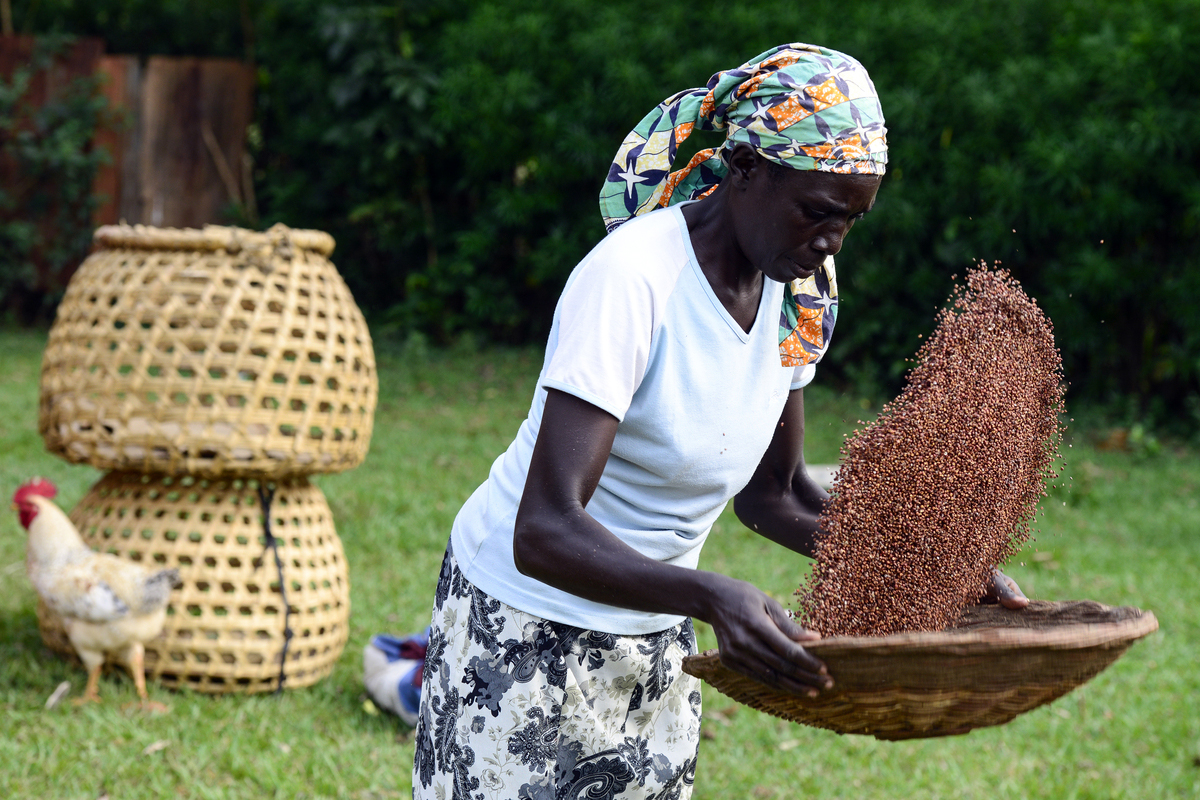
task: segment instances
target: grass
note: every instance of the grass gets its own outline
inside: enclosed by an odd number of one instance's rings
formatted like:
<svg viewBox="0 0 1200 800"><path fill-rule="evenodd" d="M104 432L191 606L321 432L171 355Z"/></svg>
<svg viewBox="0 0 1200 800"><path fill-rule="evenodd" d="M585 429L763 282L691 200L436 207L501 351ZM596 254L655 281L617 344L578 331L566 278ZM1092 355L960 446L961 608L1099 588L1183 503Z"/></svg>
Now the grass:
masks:
<svg viewBox="0 0 1200 800"><path fill-rule="evenodd" d="M43 649L36 626L34 595L24 575L24 535L13 514L0 523L0 573L7 587L0 599L0 797L395 798L410 796L412 734L393 718L369 712L361 686L361 649L375 631L413 631L426 623L438 564L456 508L483 478L526 412L541 356L535 351L436 351L379 344L381 394L370 455L362 468L320 479L345 547L351 578L351 639L332 676L315 686L274 696L212 696L151 686L151 695L172 705L169 715L149 716L121 708L136 697L124 673L107 674L102 682L103 705L79 709L66 702L46 711L45 700L64 679L79 693L84 674ZM695 798L1144 798L1200 797L1200 672L1194 666L1200 654L1200 547L1200 460L1195 452L1165 448L1151 457L1096 450L1085 435L1074 435L1066 452L1070 487L1047 498L1037 541L1009 570L1033 598L1085 598L1152 609L1162 628L1083 688L1008 724L949 739L896 743L847 737L778 721L705 691L706 719ZM67 464L45 453L36 430L38 369L44 334L0 332L0 490L8 493L32 474L46 475L59 484L62 504L69 508L99 476L91 468ZM787 601L808 563L745 531L727 511L706 547L701 565L751 581ZM811 462L833 462L842 435L875 410L869 404L813 389L808 399L808 457ZM702 648L716 645L709 628L699 624Z"/></svg>

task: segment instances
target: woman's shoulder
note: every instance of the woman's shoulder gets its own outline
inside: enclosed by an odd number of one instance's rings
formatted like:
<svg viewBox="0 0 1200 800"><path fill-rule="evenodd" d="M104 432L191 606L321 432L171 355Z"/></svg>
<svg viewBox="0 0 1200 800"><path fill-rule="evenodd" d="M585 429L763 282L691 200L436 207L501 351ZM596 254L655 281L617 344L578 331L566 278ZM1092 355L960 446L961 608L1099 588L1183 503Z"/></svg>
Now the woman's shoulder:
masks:
<svg viewBox="0 0 1200 800"><path fill-rule="evenodd" d="M655 284L676 279L690 257L684 238L686 234L677 211L673 209L661 209L632 219L610 233L598 243L579 266L578 271L592 273L591 277L617 281L649 282Z"/></svg>
<svg viewBox="0 0 1200 800"><path fill-rule="evenodd" d="M631 219L607 234L605 238L598 243L597 247L618 248L635 246L642 247L682 248L682 237L686 230L686 225L678 208L661 208Z"/></svg>

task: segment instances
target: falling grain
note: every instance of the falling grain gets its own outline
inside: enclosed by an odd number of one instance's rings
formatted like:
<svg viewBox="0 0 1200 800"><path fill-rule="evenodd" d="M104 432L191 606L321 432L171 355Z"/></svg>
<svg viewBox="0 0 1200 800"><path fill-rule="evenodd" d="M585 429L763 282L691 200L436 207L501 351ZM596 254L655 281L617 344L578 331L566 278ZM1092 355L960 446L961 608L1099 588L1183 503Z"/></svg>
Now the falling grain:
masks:
<svg viewBox="0 0 1200 800"><path fill-rule="evenodd" d="M1030 523L1048 481L1054 478L1062 433L1063 383L1051 322L1008 272L981 264L967 273L966 286L956 285L950 305L939 312L935 330L918 351L904 391L872 421L846 439L832 497L820 521L828 534L820 540L812 576L798 592L803 623L827 635L883 635L895 632L944 629L980 596L993 568L1015 554L1031 535Z"/></svg>

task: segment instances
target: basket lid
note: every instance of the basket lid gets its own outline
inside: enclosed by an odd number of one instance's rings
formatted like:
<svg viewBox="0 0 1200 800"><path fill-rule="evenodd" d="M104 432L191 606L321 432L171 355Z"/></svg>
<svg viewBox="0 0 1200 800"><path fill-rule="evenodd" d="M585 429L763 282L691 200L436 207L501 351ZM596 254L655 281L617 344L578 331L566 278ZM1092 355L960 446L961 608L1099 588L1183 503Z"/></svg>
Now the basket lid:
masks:
<svg viewBox="0 0 1200 800"><path fill-rule="evenodd" d="M208 225L201 229L185 228L161 228L152 226L120 224L102 226L95 231L92 242L99 248L126 248L152 250L196 250L235 253L245 250L272 250L291 247L315 252L327 257L333 252L335 245L333 237L324 231L305 229L293 229L277 223L262 233L233 226Z"/></svg>

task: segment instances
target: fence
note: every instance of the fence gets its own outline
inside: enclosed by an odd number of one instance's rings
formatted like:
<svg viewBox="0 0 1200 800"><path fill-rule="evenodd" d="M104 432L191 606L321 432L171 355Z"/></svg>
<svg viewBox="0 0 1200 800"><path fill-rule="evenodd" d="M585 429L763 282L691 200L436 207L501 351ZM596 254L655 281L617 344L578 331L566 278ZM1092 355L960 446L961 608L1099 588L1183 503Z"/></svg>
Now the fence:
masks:
<svg viewBox="0 0 1200 800"><path fill-rule="evenodd" d="M123 221L169 227L198 227L223 220L231 204L253 214L253 195L244 144L246 131L252 117L254 71L247 63L222 59L151 57L144 65L135 56L105 56L99 60L98 70L106 76L103 90L112 108L122 110L129 124L100 132L97 143L112 152L114 158L97 176L96 191L108 199L97 211L96 223Z"/></svg>
<svg viewBox="0 0 1200 800"><path fill-rule="evenodd" d="M256 216L245 136L252 119L255 72L251 65L230 59L105 55L102 39L77 39L58 49L52 59L38 66L39 40L29 36L0 36L0 80L11 93L20 92L12 106L14 115L0 135L0 223L25 237L20 253L9 247L11 258L0 258L0 309L28 321L45 314L85 254L91 227L122 221L168 227L193 227ZM53 126L81 125L84 121L41 112L94 80L109 109L87 142L86 137L71 146L91 152L101 149L108 155L96 167L89 194L87 184L67 193L52 184L80 180L77 154L48 146L37 159L23 159L24 141L45 142L55 134ZM64 213L71 204L93 205L91 213ZM15 81L21 72L27 80L22 91Z"/></svg>

